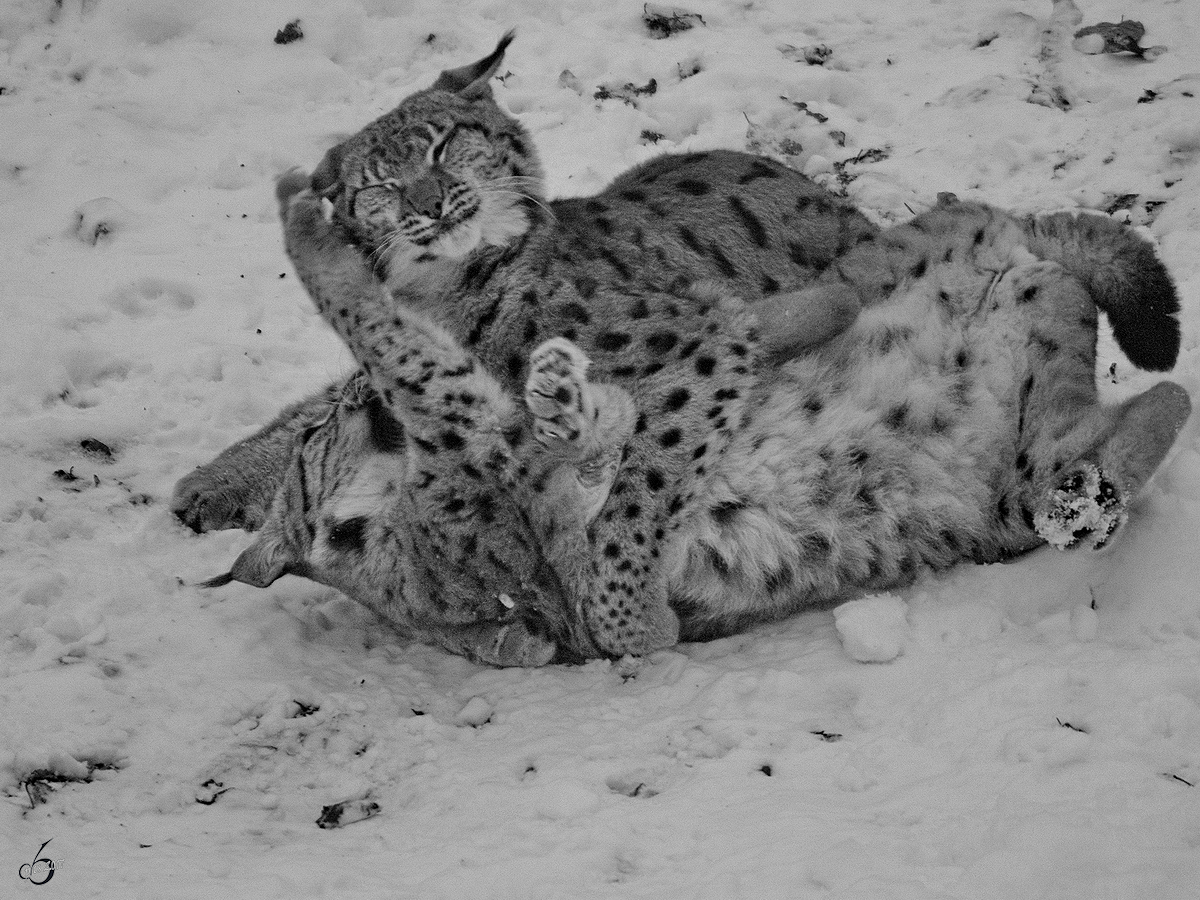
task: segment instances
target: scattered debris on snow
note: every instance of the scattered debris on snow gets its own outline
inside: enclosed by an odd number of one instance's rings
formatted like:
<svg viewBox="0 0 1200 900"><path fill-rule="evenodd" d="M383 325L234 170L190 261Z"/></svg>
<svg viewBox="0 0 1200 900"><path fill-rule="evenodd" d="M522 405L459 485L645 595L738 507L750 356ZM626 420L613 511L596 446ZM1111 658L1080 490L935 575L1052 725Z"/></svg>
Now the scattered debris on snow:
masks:
<svg viewBox="0 0 1200 900"><path fill-rule="evenodd" d="M643 9L643 20L652 37L659 39L663 39L683 31L689 30L697 25L706 25L703 17L699 14L672 7L657 4L645 3Z"/></svg>
<svg viewBox="0 0 1200 900"><path fill-rule="evenodd" d="M331 829L343 827L350 824L368 819L378 814L381 810L380 804L367 798L354 798L324 806L316 822L317 826L322 829Z"/></svg>
<svg viewBox="0 0 1200 900"><path fill-rule="evenodd" d="M274 40L274 44L286 45L300 40L305 36L300 26L300 20L296 19L289 22L281 29L277 31Z"/></svg>
<svg viewBox="0 0 1200 900"><path fill-rule="evenodd" d="M1123 20L1118 23L1103 22L1076 30L1072 47L1078 51L1086 54L1115 53L1129 53L1139 58L1149 61L1157 58L1167 52L1167 48L1163 46L1141 47L1139 42L1145 34L1145 27L1141 22L1133 20Z"/></svg>
<svg viewBox="0 0 1200 900"><path fill-rule="evenodd" d="M639 86L629 82L619 85L600 85L593 95L593 99L600 100L618 99L628 105L637 107L639 98L645 96L653 96L658 90L657 80L652 78L644 85Z"/></svg>
<svg viewBox="0 0 1200 900"><path fill-rule="evenodd" d="M802 62L812 66L822 66L832 58L833 50L825 44L818 44L799 47L789 44L783 44L778 47L779 51L784 58L793 62Z"/></svg>
<svg viewBox="0 0 1200 900"><path fill-rule="evenodd" d="M81 204L76 210L75 234L83 242L94 246L129 224L132 219L132 213L116 200L108 197L100 197Z"/></svg>

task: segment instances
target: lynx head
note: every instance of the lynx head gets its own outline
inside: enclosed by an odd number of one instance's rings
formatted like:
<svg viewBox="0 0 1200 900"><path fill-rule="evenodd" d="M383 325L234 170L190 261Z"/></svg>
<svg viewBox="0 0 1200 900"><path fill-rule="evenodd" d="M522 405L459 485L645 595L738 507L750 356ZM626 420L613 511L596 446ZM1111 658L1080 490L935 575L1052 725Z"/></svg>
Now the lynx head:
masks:
<svg viewBox="0 0 1200 900"><path fill-rule="evenodd" d="M298 435L292 459L256 540L238 556L229 572L205 583L209 588L237 582L264 588L285 575L296 575L339 589L403 631L433 633L484 625L514 625L509 641L524 634L527 646L521 651L547 661L556 649L563 661L596 655L584 628L565 603L563 587L519 515L504 514L498 502L496 520L475 515L467 503L456 526L461 542L445 541L446 522L435 523L417 496L432 476L414 467L405 428L391 416L362 374L351 380L324 420ZM442 490L456 496L459 487L447 481Z"/></svg>
<svg viewBox="0 0 1200 900"><path fill-rule="evenodd" d="M409 262L462 258L481 246L504 246L527 229L541 197L541 171L530 140L522 126L497 106L488 83L499 67L514 33L508 32L489 56L463 67L443 72L431 87L411 95L394 109L330 150L312 175L312 189L333 203L335 216L389 274Z"/></svg>

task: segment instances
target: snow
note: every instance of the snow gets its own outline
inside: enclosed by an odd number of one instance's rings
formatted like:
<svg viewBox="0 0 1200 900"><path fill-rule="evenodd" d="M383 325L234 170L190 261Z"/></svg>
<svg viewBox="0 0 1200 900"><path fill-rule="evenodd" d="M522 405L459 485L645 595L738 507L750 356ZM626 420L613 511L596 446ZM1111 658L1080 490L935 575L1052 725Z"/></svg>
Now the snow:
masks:
<svg viewBox="0 0 1200 900"><path fill-rule="evenodd" d="M890 662L903 653L907 642L907 604L902 598L893 594L874 594L846 602L832 610L835 628L845 650L850 657L860 662Z"/></svg>
<svg viewBox="0 0 1200 900"><path fill-rule="evenodd" d="M43 897L798 898L1193 898L1200 876L1200 482L1200 428L1194 419L1110 547L1099 553L1043 550L1008 565L956 568L891 598L908 623L866 615L862 635L904 637L903 654L873 666L843 644L832 611L815 611L726 640L678 647L643 659L531 670L490 670L396 638L344 597L291 577L265 590L193 586L227 568L249 538L233 531L196 537L171 519L165 505L174 481L295 399L349 370L350 359L305 298L282 253L271 179L291 166L313 167L327 147L450 67L482 57L509 26L517 29L496 94L534 133L554 194L589 193L632 164L662 151L754 146L834 184L845 160L849 195L879 222L903 220L947 191L1022 211L1108 207L1156 241L1183 294L1184 351L1172 378L1200 393L1200 21L1191 2L1078 0L1084 24L1140 18L1148 45L1168 48L1152 61L1071 51L1040 60L1050 1L695 0L704 24L659 41L643 30L640 3L442 0L10 0L0 7L0 295L5 317L0 398L0 894ZM1153 384L1101 338L1103 391L1118 400ZM37 890L17 874L46 840L55 877ZM647 85L636 105L592 99L597 86ZM1070 111L1027 103L1035 83L1070 99ZM317 828L324 807L346 802L342 828ZM303 40L275 45L275 33L298 18ZM825 65L804 64L803 48L830 47Z"/></svg>

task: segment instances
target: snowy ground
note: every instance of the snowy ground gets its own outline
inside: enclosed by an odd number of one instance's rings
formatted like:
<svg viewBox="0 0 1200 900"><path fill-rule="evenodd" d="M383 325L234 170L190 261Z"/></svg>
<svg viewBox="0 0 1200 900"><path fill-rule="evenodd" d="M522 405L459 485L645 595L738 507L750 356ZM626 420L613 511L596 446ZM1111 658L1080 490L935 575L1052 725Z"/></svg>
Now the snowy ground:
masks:
<svg viewBox="0 0 1200 900"><path fill-rule="evenodd" d="M1200 394L1200 17L1192 0L1079 0L1085 24L1128 16L1145 23L1145 44L1168 48L1153 61L1065 52L1060 60L1039 60L1050 0L696 0L705 23L663 41L645 31L641 3L584 0L5 0L0 6L0 896L113 898L1194 898L1200 884L1200 426L1193 420L1173 456L1136 506L1121 543L1103 555L1040 553L1006 566L965 567L902 593L908 616L887 633L904 653L887 663L856 662L839 639L832 614L818 612L710 645L684 646L637 663L490 671L419 645L403 645L351 603L307 582L286 578L265 592L237 585L206 592L189 585L224 570L248 539L233 532L196 536L166 510L172 483L285 404L348 369L349 357L317 318L282 255L271 177L293 164L311 167L338 136L356 129L441 70L480 57L509 26L518 28L498 97L529 125L557 194L584 193L660 150L758 146L836 185L840 171L850 196L882 222L931 204L939 190L1019 209L1118 208L1148 229L1184 295L1184 351L1173 378ZM322 806L353 798L378 805L378 814L333 831L316 826ZM1132 370L1104 340L1102 371L1116 361L1116 398L1156 379ZM55 877L41 888L19 878L44 841ZM1027 103L1033 85L1060 89L1075 101L1069 112ZM599 86L658 88L632 105L592 97ZM824 43L834 51L824 66L807 66L802 48ZM275 32L298 18L304 37L285 46ZM884 599L866 618L905 610Z"/></svg>

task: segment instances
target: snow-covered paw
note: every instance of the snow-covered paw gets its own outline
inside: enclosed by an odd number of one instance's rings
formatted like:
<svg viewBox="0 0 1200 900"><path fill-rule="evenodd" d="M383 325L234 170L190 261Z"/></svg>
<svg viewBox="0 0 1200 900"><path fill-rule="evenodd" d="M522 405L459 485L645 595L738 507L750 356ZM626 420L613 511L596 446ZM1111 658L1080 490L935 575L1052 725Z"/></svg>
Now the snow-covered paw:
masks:
<svg viewBox="0 0 1200 900"><path fill-rule="evenodd" d="M1083 463L1052 488L1034 516L1034 529L1048 543L1060 550L1083 546L1093 549L1102 549L1126 519L1126 502L1121 492L1095 464Z"/></svg>
<svg viewBox="0 0 1200 900"><path fill-rule="evenodd" d="M563 338L553 338L542 343L531 353L529 373L525 389L525 402L535 418L534 431L537 440L545 445L554 442L573 442L577 440L594 416L593 403L586 383L587 357L571 342Z"/></svg>

